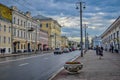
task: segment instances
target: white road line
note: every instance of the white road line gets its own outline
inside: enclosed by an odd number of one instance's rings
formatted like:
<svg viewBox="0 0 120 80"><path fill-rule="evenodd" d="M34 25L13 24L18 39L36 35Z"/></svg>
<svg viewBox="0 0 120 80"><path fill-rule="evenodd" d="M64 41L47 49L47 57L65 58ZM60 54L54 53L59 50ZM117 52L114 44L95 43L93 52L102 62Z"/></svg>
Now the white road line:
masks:
<svg viewBox="0 0 120 80"><path fill-rule="evenodd" d="M44 58L46 60L49 58Z"/></svg>
<svg viewBox="0 0 120 80"><path fill-rule="evenodd" d="M24 63L19 65L17 66L24 66L30 64L28 63Z"/></svg>
<svg viewBox="0 0 120 80"><path fill-rule="evenodd" d="M39 55L30 57L22 58L13 60L9 60L0 62L0 64L3 63L11 62L16 61L28 59L34 58L46 55L46 54L42 54L44 55ZM47 54L49 55L50 55L52 54Z"/></svg>

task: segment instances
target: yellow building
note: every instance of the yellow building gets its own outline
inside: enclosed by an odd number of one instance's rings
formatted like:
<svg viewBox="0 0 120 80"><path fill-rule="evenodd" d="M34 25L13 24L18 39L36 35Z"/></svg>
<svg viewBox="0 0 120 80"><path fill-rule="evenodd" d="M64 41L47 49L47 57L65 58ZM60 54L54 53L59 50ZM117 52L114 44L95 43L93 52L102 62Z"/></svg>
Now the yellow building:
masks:
<svg viewBox="0 0 120 80"><path fill-rule="evenodd" d="M41 30L47 31L48 33L48 44L49 48L55 49L53 48L57 47L61 47L61 27L56 20L51 19L53 18L49 18L43 17L45 18L40 18L41 15L40 15L36 17L35 18L39 20L40 20L40 24Z"/></svg>
<svg viewBox="0 0 120 80"><path fill-rule="evenodd" d="M11 53L11 26L12 14L11 10L7 7L1 4L0 5L0 54L3 53Z"/></svg>
<svg viewBox="0 0 120 80"><path fill-rule="evenodd" d="M68 38L65 36L61 36L61 44L62 48L68 47Z"/></svg>

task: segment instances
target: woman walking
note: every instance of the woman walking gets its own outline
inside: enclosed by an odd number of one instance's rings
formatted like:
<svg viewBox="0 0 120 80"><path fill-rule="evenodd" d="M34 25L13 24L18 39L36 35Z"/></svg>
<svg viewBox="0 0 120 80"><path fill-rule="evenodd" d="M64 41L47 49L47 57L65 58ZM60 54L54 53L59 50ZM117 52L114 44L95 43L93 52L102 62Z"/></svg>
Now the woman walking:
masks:
<svg viewBox="0 0 120 80"><path fill-rule="evenodd" d="M99 54L99 59L101 59L103 55L103 47L99 47L99 52L98 56Z"/></svg>

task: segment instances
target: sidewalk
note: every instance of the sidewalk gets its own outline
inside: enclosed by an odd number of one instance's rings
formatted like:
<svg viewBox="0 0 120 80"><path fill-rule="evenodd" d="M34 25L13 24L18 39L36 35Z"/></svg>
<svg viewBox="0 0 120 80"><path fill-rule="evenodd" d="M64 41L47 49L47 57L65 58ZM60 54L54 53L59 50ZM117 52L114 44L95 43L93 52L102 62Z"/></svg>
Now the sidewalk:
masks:
<svg viewBox="0 0 120 80"><path fill-rule="evenodd" d="M90 50L83 56L85 57L80 57L75 61L79 61L83 63L83 68L79 73L75 74L71 74L69 73L65 70L64 69L53 78L52 80L120 80L120 54L114 53L104 52L104 56L101 60L97 57L99 56L96 56L95 52L96 51Z"/></svg>

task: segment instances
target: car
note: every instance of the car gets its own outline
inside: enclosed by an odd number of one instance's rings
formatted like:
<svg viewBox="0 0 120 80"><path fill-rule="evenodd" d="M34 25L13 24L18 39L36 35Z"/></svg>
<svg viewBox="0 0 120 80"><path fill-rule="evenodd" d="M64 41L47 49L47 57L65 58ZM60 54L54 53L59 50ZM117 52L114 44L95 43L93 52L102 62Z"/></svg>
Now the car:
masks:
<svg viewBox="0 0 120 80"><path fill-rule="evenodd" d="M68 48L64 48L63 51L63 53L67 53L70 52Z"/></svg>
<svg viewBox="0 0 120 80"><path fill-rule="evenodd" d="M64 51L60 48L55 48L54 53L55 54L62 54L63 52Z"/></svg>

